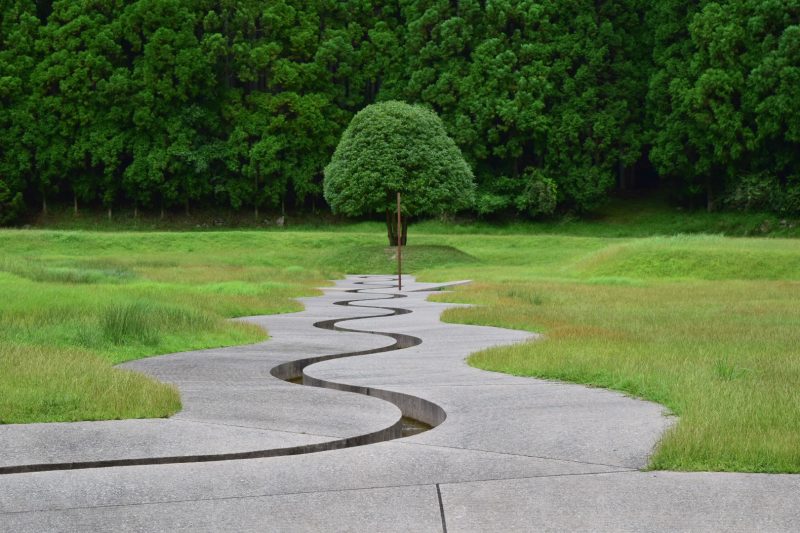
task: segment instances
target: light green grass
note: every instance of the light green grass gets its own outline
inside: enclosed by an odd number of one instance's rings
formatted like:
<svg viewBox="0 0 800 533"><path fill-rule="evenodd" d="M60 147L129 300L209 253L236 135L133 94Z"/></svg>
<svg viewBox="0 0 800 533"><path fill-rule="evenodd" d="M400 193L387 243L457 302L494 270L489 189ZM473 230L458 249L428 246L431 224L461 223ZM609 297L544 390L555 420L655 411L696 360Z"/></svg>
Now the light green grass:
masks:
<svg viewBox="0 0 800 533"><path fill-rule="evenodd" d="M552 263L546 268L533 240L520 249L518 260L529 256L530 268L521 270L510 257L503 258L508 267L493 266L473 273L480 282L451 294L435 296L439 300L479 304L475 307L448 310L443 317L448 321L525 329L545 333L545 340L486 351L470 357L470 364L489 370L569 381L614 389L664 404L681 418L679 424L665 435L650 463L652 468L679 470L711 470L800 473L800 245L797 241L749 240L707 236L679 237L605 242L600 250L573 238L563 238L557 255L548 242L541 248ZM449 277L465 277L469 272L449 268ZM483 254L464 248L480 258ZM433 270L425 275L439 277Z"/></svg>
<svg viewBox="0 0 800 533"><path fill-rule="evenodd" d="M177 390L173 386L156 382L136 372L113 369L108 361L88 351L75 349L51 348L40 346L10 345L2 343L0 350L0 423L41 422L87 420L102 420L112 418L138 418L173 414L180 406Z"/></svg>
<svg viewBox="0 0 800 533"><path fill-rule="evenodd" d="M271 264L259 243L251 239L204 239L201 234L155 234L151 235L8 231L0 233L0 347L0 419L3 423L82 420L169 416L180 408L177 390L150 379L112 368L112 364L156 354L256 342L265 339L265 332L254 326L225 320L242 315L297 311L303 307L292 298L316 293L312 287L324 283L321 271L308 269L288 258L280 264Z"/></svg>
<svg viewBox="0 0 800 533"><path fill-rule="evenodd" d="M273 232L167 233L109 233L37 231L0 231L0 343L3 347L0 378L0 423L170 416L180 407L177 391L142 376L135 379L110 365L150 355L258 342L267 336L259 327L225 320L237 316L298 311L303 308L294 298L318 293L314 288L347 272L379 271L394 263L394 252L383 245L383 235ZM432 245L410 248L405 259L411 268L475 262L472 257L446 247ZM88 376L97 383L107 385L106 392L99 396L95 387L84 387ZM74 361L86 356L86 364L74 365ZM153 401L141 402L143 394Z"/></svg>
<svg viewBox="0 0 800 533"><path fill-rule="evenodd" d="M543 341L486 351L470 358L477 367L523 375L546 377L617 389L664 404L681 418L659 445L650 467L667 469L800 472L800 241L788 239L737 239L707 235L637 238L547 235L437 233L411 228L406 268L424 280L474 279L476 283L434 298L475 304L479 307L447 311L445 320L525 329L545 333ZM393 272L393 251L385 248L383 231L309 231L154 233L107 233L36 231L0 231L0 288L6 296L0 303L0 343L17 349L17 360L30 349L33 371L41 365L56 395L64 382L80 382L70 358L90 356L104 365L99 382L116 372L109 363L160 353L249 342L264 337L259 331L224 320L228 317L300 309L290 298L313 293L313 287L347 273ZM41 387L26 400L17 400L20 420L63 419L166 415L176 407L168 402L133 413L81 404L97 392L86 393L84 399L46 405L47 387ZM0 373L0 391L26 389L32 378L18 376L14 365L2 361L11 370ZM142 390L159 384L145 380L119 395L122 406L136 405ZM12 395L1 391L0 408L7 413Z"/></svg>

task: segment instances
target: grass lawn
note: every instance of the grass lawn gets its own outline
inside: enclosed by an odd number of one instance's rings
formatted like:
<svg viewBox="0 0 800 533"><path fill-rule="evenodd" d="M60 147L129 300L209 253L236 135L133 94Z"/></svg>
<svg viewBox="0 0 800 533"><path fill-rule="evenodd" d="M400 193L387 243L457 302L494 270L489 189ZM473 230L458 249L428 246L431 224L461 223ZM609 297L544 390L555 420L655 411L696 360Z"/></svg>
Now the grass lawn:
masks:
<svg viewBox="0 0 800 533"><path fill-rule="evenodd" d="M664 404L681 417L681 423L665 436L652 460L653 469L800 472L800 241L788 239L736 239L717 236L631 237L550 233L527 235L470 228L470 233L428 222L411 229L407 268L425 280L473 279L476 283L435 299L481 304L474 308L449 310L445 320L543 331L547 340L475 354L469 363L485 369L572 381L617 389ZM165 416L179 408L177 392L170 387L111 367L112 363L148 355L261 340L263 332L224 320L230 316L298 310L293 296L313 294L315 286L346 273L392 271L381 225L364 223L342 230L134 233L16 230L0 231L0 287L6 296L0 303L0 421L7 422Z"/></svg>

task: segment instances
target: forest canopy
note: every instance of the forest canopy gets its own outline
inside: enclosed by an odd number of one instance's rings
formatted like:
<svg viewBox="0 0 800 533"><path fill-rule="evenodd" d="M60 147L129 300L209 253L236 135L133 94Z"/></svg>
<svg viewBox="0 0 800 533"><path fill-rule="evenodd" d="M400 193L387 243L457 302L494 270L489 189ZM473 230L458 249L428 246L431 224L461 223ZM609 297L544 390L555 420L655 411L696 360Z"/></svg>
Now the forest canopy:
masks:
<svg viewBox="0 0 800 533"><path fill-rule="evenodd" d="M322 204L322 175L344 130L356 112L375 102L395 99L435 110L472 169L477 185L475 212L484 217L506 212L532 217L554 209L591 210L613 190L655 181L680 201L720 208L800 213L800 0L654 1L635 0L468 0L457 2L430 0L258 0L0 0L0 178L5 214L19 212L20 197L30 209L52 202L154 209L226 206L235 209L307 208Z"/></svg>

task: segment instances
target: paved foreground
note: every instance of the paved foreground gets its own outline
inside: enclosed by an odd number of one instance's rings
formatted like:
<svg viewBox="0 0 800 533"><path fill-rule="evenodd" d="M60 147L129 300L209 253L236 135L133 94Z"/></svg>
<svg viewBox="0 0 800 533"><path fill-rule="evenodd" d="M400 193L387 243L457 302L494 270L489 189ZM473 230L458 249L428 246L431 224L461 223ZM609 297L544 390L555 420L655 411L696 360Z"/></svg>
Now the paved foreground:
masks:
<svg viewBox="0 0 800 533"><path fill-rule="evenodd" d="M179 386L185 409L172 419L0 426L0 531L223 531L567 531L800 531L800 476L650 472L640 472L659 437L673 421L660 406L604 390L490 373L468 367L463 360L470 353L490 346L532 340L532 334L495 328L442 324L437 317L448 305L428 302L424 291L437 287L406 280L400 296L387 277L349 277L319 297L304 300L305 312L245 319L269 328L272 339L256 345L176 354L137 361L126 365ZM401 413L436 427L428 431L403 438ZM307 387L284 381L302 373ZM336 353L370 353L337 359Z"/></svg>

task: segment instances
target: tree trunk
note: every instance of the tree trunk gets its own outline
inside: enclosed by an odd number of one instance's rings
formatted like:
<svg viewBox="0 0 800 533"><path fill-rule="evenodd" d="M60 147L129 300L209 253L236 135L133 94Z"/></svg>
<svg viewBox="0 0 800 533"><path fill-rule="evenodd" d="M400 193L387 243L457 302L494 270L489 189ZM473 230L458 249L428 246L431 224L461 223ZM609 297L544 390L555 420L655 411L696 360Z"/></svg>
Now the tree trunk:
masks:
<svg viewBox="0 0 800 533"><path fill-rule="evenodd" d="M398 243L398 233L400 234L400 241L402 246L407 245L408 216L402 217L401 222L402 226L398 232L397 227L397 216L396 212L387 209L386 213L387 235L388 236L389 246L395 247Z"/></svg>
<svg viewBox="0 0 800 533"><path fill-rule="evenodd" d="M42 212L45 216L46 215L48 214L46 197L43 193L42 202Z"/></svg>
<svg viewBox="0 0 800 533"><path fill-rule="evenodd" d="M137 220L138 220L138 204L136 203L134 203L134 219Z"/></svg>
<svg viewBox="0 0 800 533"><path fill-rule="evenodd" d="M707 203L707 212L710 213L714 211L714 205L715 201L713 192L712 181L710 177L706 181Z"/></svg>
<svg viewBox="0 0 800 533"><path fill-rule="evenodd" d="M257 221L259 217L258 202L257 198L259 189L258 190L259 182L259 172L257 171L254 177L254 217Z"/></svg>
<svg viewBox="0 0 800 533"><path fill-rule="evenodd" d="M78 216L79 209L78 208L78 201L77 196L74 192L73 194L73 200L74 206L73 204L74 210L74 216Z"/></svg>
<svg viewBox="0 0 800 533"><path fill-rule="evenodd" d="M395 214L392 213L392 211L387 209L386 212L386 216L387 234L389 242L389 246L397 246L397 240L395 228L396 224Z"/></svg>
<svg viewBox="0 0 800 533"><path fill-rule="evenodd" d="M110 205L108 208L108 219L109 221L112 220L112 208Z"/></svg>

